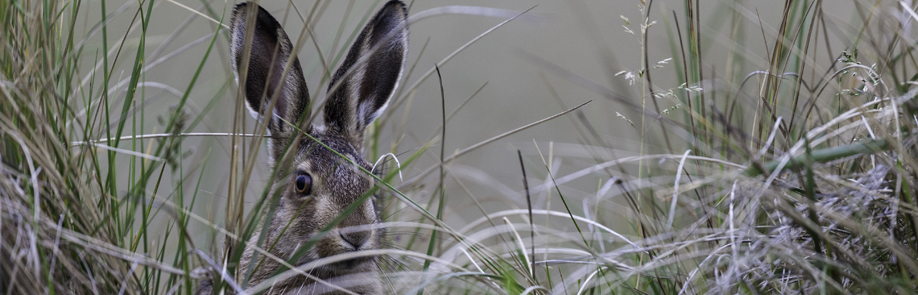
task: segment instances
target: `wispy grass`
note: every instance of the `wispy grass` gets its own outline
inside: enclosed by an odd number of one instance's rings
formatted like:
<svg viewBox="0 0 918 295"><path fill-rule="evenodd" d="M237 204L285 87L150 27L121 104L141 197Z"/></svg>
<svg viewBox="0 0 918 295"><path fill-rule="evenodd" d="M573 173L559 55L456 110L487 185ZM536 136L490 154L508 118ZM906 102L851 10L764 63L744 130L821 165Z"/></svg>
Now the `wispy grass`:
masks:
<svg viewBox="0 0 918 295"><path fill-rule="evenodd" d="M614 89L598 79L524 51L520 56L544 70L545 95L555 97L565 112L545 119L494 128L497 135L451 154L438 144L464 135L446 127L466 102L448 114L445 105L439 111L442 126L420 146L403 146L400 138L415 135L398 126L389 146L380 135L383 126L405 123L392 111L380 119L367 136L370 155L395 155L400 160L380 163L378 192L384 197L388 248L353 255L380 255L380 268L390 293L501 294L914 293L918 286L918 203L914 190L917 184L918 70L912 36L918 17L907 2L849 3L857 7L850 24L824 12L825 1L791 1L782 8L780 23L771 23L735 2L704 11L701 1L684 1L677 9L660 13L659 2L637 0L642 18L620 18L642 55L625 70L609 68L610 79L624 79L629 90ZM205 108L190 107L205 66L210 56L225 49L226 36L221 25L211 24L212 33L166 52L195 14L155 47L148 42L148 29L157 19L156 2L131 2L107 12L105 2L12 1L1 4L0 72L0 292L7 294L135 293L140 294L192 293L206 278L227 292L245 284L246 272L235 270L245 244L266 222L276 199L266 182L254 180L263 146L264 125L251 130L243 104L237 103L229 125L215 133L199 131L202 120L218 101L240 97L229 78L205 96ZM537 143L521 147L519 176L511 181L453 163L467 153L563 115L569 117L580 143ZM616 124L638 130L639 149L626 154L552 86L561 78L632 109L617 114ZM290 16L309 24L294 41L320 52L314 68L327 80L357 32L340 29L329 45L316 39L311 29L333 1L317 1L308 7L292 5ZM410 65L392 108L408 110L421 83L442 83L427 78L462 51L507 23L503 21L431 65ZM175 89L146 74L161 63L192 51L200 55L185 86ZM212 168L210 151L195 151L185 140L214 135L227 142L228 167ZM208 172L226 169L225 200L203 202ZM511 22L519 16L502 10L453 7L417 13L425 18L443 13L492 15ZM343 22L366 22L374 5L349 3ZM153 89L162 89L178 97L169 108L149 107ZM278 272L280 276L301 275L313 267L350 257L329 258ZM193 8L219 22L227 8L206 2ZM715 13L728 24L728 32L707 31ZM657 60L649 44L669 43L668 56ZM495 187L489 198L474 195L470 186ZM470 223L446 223L451 212L463 212ZM411 167L419 157L436 158L437 166ZM761 40L766 47L753 53L742 50L753 40ZM451 194L466 194L468 203L444 202ZM427 55L425 41L413 39L412 49ZM508 204L511 209L488 208L489 200ZM208 206L212 216L196 216L199 206ZM463 90L470 102L482 88ZM711 41L714 34L729 37L727 44ZM638 94L640 100L621 98L624 91ZM449 87L450 77L444 72L442 86ZM708 53L727 51L725 59ZM312 97L323 100L320 86ZM267 291L267 284L248 291ZM89 12L105 17L91 20Z"/></svg>
<svg viewBox="0 0 918 295"><path fill-rule="evenodd" d="M916 89L913 83L918 65L902 58L913 54L914 44L902 32L912 28L916 19L902 3L863 7L859 36L840 36L854 40L871 40L845 44L844 52L830 50L833 37L820 0L788 2L776 35L761 30L769 51L769 67L750 72L745 78L729 69L752 68L740 58L727 59L726 71L705 62L705 52L723 44L705 44L701 16L712 13L699 10L699 1L685 1L684 14L654 16L653 1L637 1L644 16L638 23L622 17L627 32L636 35L644 55L637 70L620 72L620 78L629 79L644 99L637 103L622 100L643 115L637 124L642 140L671 149L674 155L645 155L600 161L583 172L552 176L549 185L563 201L567 182L582 177L599 177L600 190L573 213L569 207L556 211L558 216L578 214L600 223L613 213L590 209L614 198L624 198L631 208L622 211L632 221L633 231L620 233L632 240L606 237L600 230L574 227L579 234L555 233L537 227L536 232L546 236L536 247L544 249L545 277L553 282L564 276L566 281L552 285L553 292L744 293L913 293L916 287L916 233L914 204L916 119L908 105L914 104ZM552 72L607 97L617 98L612 90L534 56L530 59ZM674 70L648 60L645 43L656 36L670 40ZM675 77L680 86L661 91L650 73ZM733 18L730 27L762 23L757 19ZM543 158L545 174L554 175L550 159ZM733 45L743 46L739 33L732 32ZM545 222L542 227L555 228L557 223ZM585 136L583 142L604 143ZM607 170L621 166L620 174ZM664 108L665 104L686 107ZM735 2L732 9L744 9ZM742 81L731 85L724 81Z"/></svg>
<svg viewBox="0 0 918 295"><path fill-rule="evenodd" d="M3 98L0 104L0 134L2 162L0 226L2 230L0 279L3 292L8 294L143 293L191 292L194 284L189 271L198 263L191 250L195 249L187 231L190 211L197 196L197 188L189 196L184 189L162 188L163 177L175 177L177 188L199 184L204 167L184 165L182 136L171 136L145 142L135 137L144 133L146 92L144 86L147 61L159 58L161 51L147 52L146 31L152 19L152 1L127 5L115 12L105 11L105 1L98 7L90 7L84 2L14 1L2 5L3 28L2 79ZM202 62L171 111L157 114L166 133L176 135L197 125L187 118L184 106L201 70ZM109 21L133 13L127 27L109 28ZM163 230L151 230L147 227L155 220L163 217L169 221ZM97 9L106 16L105 21L86 19L85 12ZM217 34L212 36L202 59L206 60ZM130 70L115 75L111 69L125 66ZM80 25L81 20L87 23L89 30ZM184 255L166 254L174 250ZM87 48L98 51L87 54Z"/></svg>

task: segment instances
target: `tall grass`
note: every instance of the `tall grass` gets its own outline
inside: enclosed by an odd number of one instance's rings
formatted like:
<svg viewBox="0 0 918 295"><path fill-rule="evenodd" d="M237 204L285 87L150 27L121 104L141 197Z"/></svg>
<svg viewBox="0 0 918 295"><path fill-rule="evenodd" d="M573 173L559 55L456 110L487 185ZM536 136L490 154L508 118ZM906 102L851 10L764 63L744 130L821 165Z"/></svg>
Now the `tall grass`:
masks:
<svg viewBox="0 0 918 295"><path fill-rule="evenodd" d="M601 222L604 212L589 209L611 198L624 198L630 207L626 214L634 223L630 239L594 228L577 230L580 237L558 234L559 243L537 243L536 257L542 256L544 265L573 271L551 274L552 267L545 267L545 278L566 276L565 282L551 286L553 292L748 293L911 293L916 291L916 239L914 187L916 180L916 119L914 111L917 64L907 56L914 55L914 40L904 33L913 29L915 7L896 2L871 6L855 1L862 25L843 37L844 49L832 48L834 34L823 10L824 1L786 1L777 31L768 33L763 25L757 26L766 42L768 67L742 74L731 70L752 67L740 51L730 52L725 70L708 66L705 52L720 45L706 43L705 34L723 34L702 30L703 16L730 11L731 45L743 46L739 33L753 20L741 18L738 1L719 11L700 11L700 1L685 1L684 14L654 15L653 1L639 1L643 18L633 25L623 16L626 28L638 37L644 53L638 70L620 73L640 87L641 102L623 101L643 114L639 123L642 145L665 146L672 154L648 154L599 162L586 173L552 176L552 184L562 200L564 191L558 180L603 174L595 200L585 201L582 214ZM646 44L653 37L670 39L673 68L649 61ZM658 74L674 76L681 86L665 89L652 82ZM590 84L599 94L615 98L613 90ZM599 138L584 137L584 142L615 147ZM554 71L574 81L584 78L567 71ZM636 176L623 169L637 165ZM622 166L620 174L606 170Z"/></svg>
<svg viewBox="0 0 918 295"><path fill-rule="evenodd" d="M638 1L642 19L621 18L625 29L634 35L642 58L606 82L524 51L522 58L545 70L545 94L569 109L553 85L569 81L628 107L637 118L619 114L621 124L634 126L641 136L633 156L616 156L617 148L583 113L566 114L580 136L579 143L538 143L519 153L519 178L493 178L485 172L462 172L453 160L544 120L497 127L503 133L450 155L441 144L464 135L446 127L456 111L438 110L444 125L421 146L404 146L396 139L410 136L394 111L380 118L367 136L373 157L390 153L378 190L385 200L389 248L377 251L390 293L468 294L775 293L914 293L918 286L918 205L914 189L918 183L918 99L914 4L902 1L844 2L857 7L849 24L824 13L828 1L786 1L779 22L753 18L741 1L710 7L696 0L665 4L680 8L660 13L660 1ZM260 168L264 128L249 129L241 102L236 100L233 115L217 137L228 145L224 199L202 202L202 183L208 181L210 154L185 141L202 137L202 120L219 100L240 99L229 77L201 90L205 64L225 58L226 33L214 22L209 33L174 50L169 45L185 26L151 46L148 33L162 2L133 2L111 12L105 2L10 1L1 3L0 72L0 292L7 294L135 293L140 294L193 293L206 279L231 292L245 276L233 276L241 251L275 200L266 181L253 176ZM286 29L300 46L316 46L321 62L310 66L326 80L357 33L342 26L328 46L306 30ZM449 78L431 79L436 67L411 63L391 108L408 111L422 83L449 85ZM182 90L162 85L148 72L162 61L190 52L199 55ZM495 195L516 209L494 210L468 188L492 180L518 191ZM317 1L290 11L307 24L315 24L333 1ZM148 107L154 89L173 93L176 99L169 108ZM344 22L366 21L374 8L349 4ZM197 11L219 23L225 13L223 4L201 3ZM462 225L445 222L447 214L460 211L474 217ZM648 47L652 39L670 44L663 59ZM451 193L472 196L469 204L444 203ZM766 47L754 53L738 49L760 39ZM413 166L421 156L438 160L438 166ZM386 126L395 126L392 144L380 135ZM515 19L496 10L471 10L475 13ZM414 39L411 50L426 54L423 40ZM717 21L725 22L726 32L708 29ZM626 90L612 88L620 79L631 82ZM203 108L189 101L204 91ZM728 35L729 43L715 42L712 35ZM454 55L445 54L437 66L445 67ZM621 92L636 93L640 99L622 99ZM464 105L482 89L469 89ZM321 101L321 86L311 96ZM294 275L304 270L289 270L280 275ZM725 48L727 57L711 56ZM479 173L477 181L462 176Z"/></svg>
<svg viewBox="0 0 918 295"><path fill-rule="evenodd" d="M3 237L0 241L2 292L9 294L142 293L191 292L193 284L190 274L195 257L186 227L195 195L187 196L182 189L160 190L165 170L179 179L180 188L194 171L183 171L181 132L196 125L184 115L184 106L200 72L195 74L172 111L159 114L166 136L155 140L142 141L146 96L144 75L151 61L161 57L159 52L147 52L146 31L151 21L152 0L133 7L135 13L128 28L109 28L108 22L125 11L107 12L104 0L98 8L80 1L13 1L0 4L3 23L2 79L3 99L0 105L0 140L2 144L2 208L0 212ZM147 230L157 215L168 215L171 220L162 232ZM84 12L97 9L106 20L87 20ZM111 69L128 64L129 72L115 75ZM167 255L167 244L184 255ZM87 21L89 30L77 21Z"/></svg>

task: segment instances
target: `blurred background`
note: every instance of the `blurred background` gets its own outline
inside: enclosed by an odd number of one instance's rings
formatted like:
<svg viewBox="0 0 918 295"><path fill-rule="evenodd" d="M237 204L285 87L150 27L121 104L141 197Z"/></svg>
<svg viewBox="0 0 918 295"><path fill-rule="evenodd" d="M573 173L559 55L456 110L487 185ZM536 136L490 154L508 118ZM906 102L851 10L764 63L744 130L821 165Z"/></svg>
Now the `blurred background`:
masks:
<svg viewBox="0 0 918 295"><path fill-rule="evenodd" d="M685 106L674 96L661 96L654 107L640 73L645 57L651 66L652 88L659 94L694 86L707 93L747 93L752 96L737 95L739 101L752 104L760 82L754 78L739 92L735 87L753 71L767 71L773 45L764 40L775 40L782 20L783 6L771 1L701 1L700 20L704 77L701 83L682 85L679 45L689 43L686 3L679 1L653 1L650 7L642 0L613 1L462 1L464 14L444 13L441 8L458 4L450 1L412 1L409 15L435 11L434 15L411 23L409 56L405 74L389 109L379 120L379 150L367 151L368 156L392 152L403 159L440 135L441 102L454 117L447 123L445 143L438 141L403 172L406 181L438 163L441 143L447 156L490 138L590 101L576 111L472 150L449 163L450 175L445 182L448 206L446 221L458 227L484 214L472 206L472 196L494 211L526 207L518 149L525 157L535 208L550 208L548 167L556 179L604 162L642 154L682 154L690 136L678 127L669 130L669 142L664 142L657 116L642 116L642 110L654 113L669 109L669 120L683 120ZM219 34L182 111L198 124L186 132L230 133L238 91L229 62L227 31L217 22L227 23L234 2L156 1L146 36L149 69L143 74L143 113L137 113L136 133L162 133L163 114L171 111L196 71L216 29ZM293 41L302 43L299 55L313 99L324 97L326 66L334 67L355 34L383 1L263 1L259 2L280 21ZM228 187L230 142L227 137L188 136L182 144L182 167L200 172L200 190L194 211L217 224L222 224ZM598 205L613 228L631 217L621 198L596 195L613 174L634 187L652 186L652 182L641 182L635 161L603 173L583 176L560 183L561 193L575 201L577 212ZM823 6L828 27L839 32L828 39L832 55L820 54L816 66L828 66L850 41L845 33L860 24L856 2ZM133 24L127 37L113 28L126 28L136 21L136 2L107 1L110 43L124 40L127 46L138 46L139 25ZM103 54L100 28L94 25L101 9L92 9L81 22L89 36L81 65L88 69ZM267 164L255 165L245 196L250 201L258 198L270 179ZM408 193L419 203L427 203L437 183L437 171L423 177L422 185ZM116 56L111 76L126 83L134 56ZM436 73L423 77L439 62L444 95L442 99ZM161 179L163 188L174 187L181 173ZM181 189L191 193L199 176L193 175ZM645 165L676 165L672 160L646 160ZM208 225L198 224L198 239L206 240ZM115 89L115 109L120 105L124 89ZM252 133L255 121L246 117L245 133ZM645 12L648 16L646 41L641 34ZM255 162L267 163L263 145ZM308 18L313 26L304 31L304 20ZM117 164L118 170L129 169L127 164ZM519 14L517 18L488 31Z"/></svg>

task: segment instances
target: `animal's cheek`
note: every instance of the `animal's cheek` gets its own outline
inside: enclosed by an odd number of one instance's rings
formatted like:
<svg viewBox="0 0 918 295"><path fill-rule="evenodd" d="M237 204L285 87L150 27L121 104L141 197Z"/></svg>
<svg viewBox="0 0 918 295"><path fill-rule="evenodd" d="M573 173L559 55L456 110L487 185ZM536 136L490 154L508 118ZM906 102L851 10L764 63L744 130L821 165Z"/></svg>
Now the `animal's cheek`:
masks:
<svg viewBox="0 0 918 295"><path fill-rule="evenodd" d="M321 198L311 198L308 200L300 202L288 199L284 200L274 218L274 227L272 230L275 234L282 235L281 240L291 241L306 241L327 224L327 206Z"/></svg>
<svg viewBox="0 0 918 295"><path fill-rule="evenodd" d="M380 222L378 206L376 204L377 202L374 197L368 200L363 204L362 209L364 210L364 214L368 217L368 223L376 223Z"/></svg>
<svg viewBox="0 0 918 295"><path fill-rule="evenodd" d="M302 211L309 215L308 222L313 223L314 226L313 231L317 231L323 228L336 217L337 211L333 199L329 196L325 194L317 194L305 204Z"/></svg>
<svg viewBox="0 0 918 295"><path fill-rule="evenodd" d="M338 244L336 240L328 237L324 237L315 245L315 250L319 257L328 257L333 256L342 252L340 248L342 247ZM334 233L328 233L331 234L336 234Z"/></svg>

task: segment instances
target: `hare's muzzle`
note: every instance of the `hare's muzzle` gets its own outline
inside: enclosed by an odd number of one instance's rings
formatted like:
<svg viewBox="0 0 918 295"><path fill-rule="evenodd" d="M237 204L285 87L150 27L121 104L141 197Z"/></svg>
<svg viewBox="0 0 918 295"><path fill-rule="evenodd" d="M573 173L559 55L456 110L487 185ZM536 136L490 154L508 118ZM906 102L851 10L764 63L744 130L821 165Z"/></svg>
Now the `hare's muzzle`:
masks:
<svg viewBox="0 0 918 295"><path fill-rule="evenodd" d="M357 257L346 261L349 263L358 263L374 259L373 257L361 255L355 252L377 249L379 246L379 238L381 234L377 220L377 215L372 199L366 201L341 220L339 224L322 238L316 248L318 256L323 258L343 254ZM337 214L342 214L347 204L342 204Z"/></svg>
<svg viewBox="0 0 918 295"><path fill-rule="evenodd" d="M360 250L369 240L371 233L367 231L363 231L344 233L339 231L339 235L341 239L351 246L352 246L354 250Z"/></svg>

